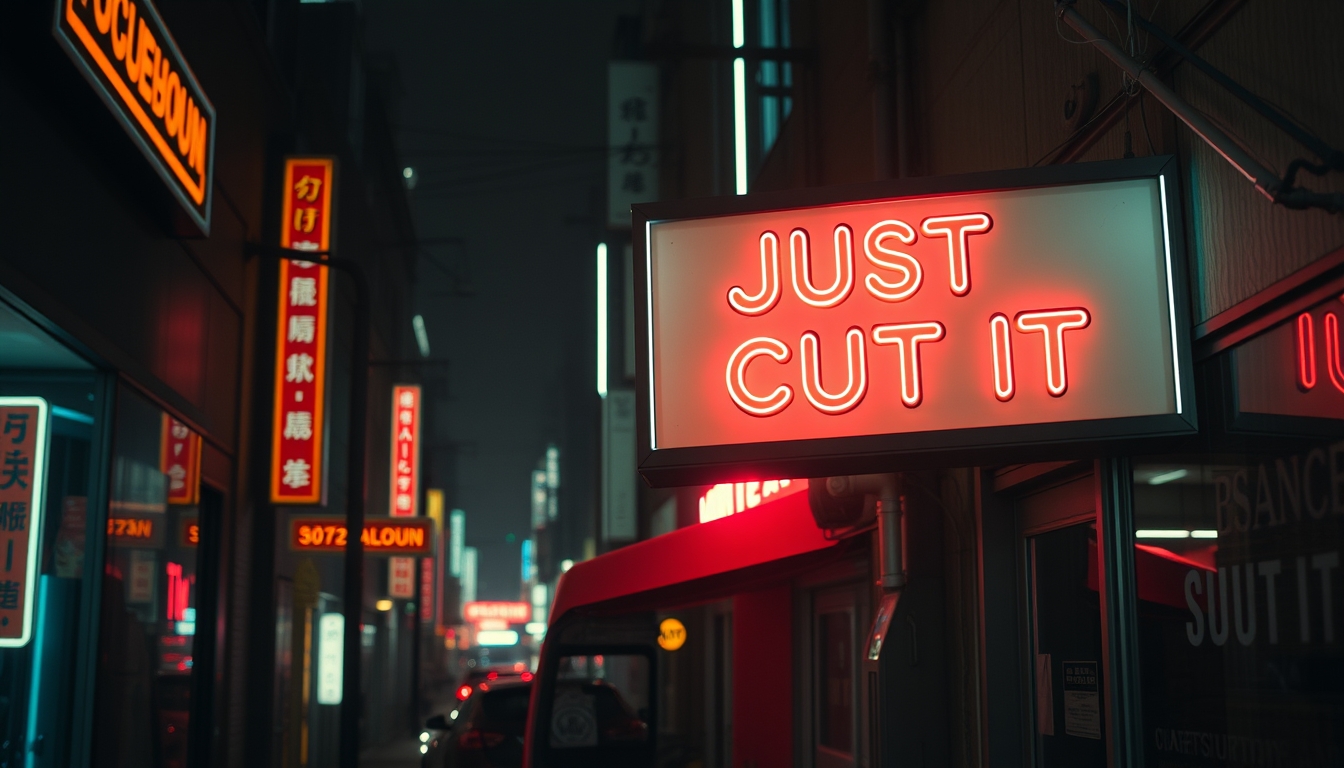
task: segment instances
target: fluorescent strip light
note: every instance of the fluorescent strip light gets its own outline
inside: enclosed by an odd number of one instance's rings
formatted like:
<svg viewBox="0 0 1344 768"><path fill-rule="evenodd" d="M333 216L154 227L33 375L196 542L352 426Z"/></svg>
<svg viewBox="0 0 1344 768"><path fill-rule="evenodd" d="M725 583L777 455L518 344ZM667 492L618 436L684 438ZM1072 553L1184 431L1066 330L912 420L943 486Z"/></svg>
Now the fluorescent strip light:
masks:
<svg viewBox="0 0 1344 768"><path fill-rule="evenodd" d="M608 325L607 246L604 242L597 245L597 390L600 397L605 398L608 392L607 358L608 354Z"/></svg>
<svg viewBox="0 0 1344 768"><path fill-rule="evenodd" d="M734 122L736 177L736 195L747 195L747 164L746 85L745 60L737 57L733 62L734 74Z"/></svg>
<svg viewBox="0 0 1344 768"><path fill-rule="evenodd" d="M1135 536L1139 539L1183 539L1190 538L1192 532L1182 529L1141 529L1136 531Z"/></svg>
<svg viewBox="0 0 1344 768"><path fill-rule="evenodd" d="M1190 473L1187 469L1177 469L1172 471L1167 472L1153 476L1147 481L1151 485L1160 485L1184 478Z"/></svg>
<svg viewBox="0 0 1344 768"><path fill-rule="evenodd" d="M417 314L412 319L412 323L415 337L421 356L427 358L431 354L424 321L422 315Z"/></svg>
<svg viewBox="0 0 1344 768"><path fill-rule="evenodd" d="M732 0L733 48L742 48L745 43L745 29L744 0Z"/></svg>
<svg viewBox="0 0 1344 768"><path fill-rule="evenodd" d="M1177 330L1174 300L1174 288L1169 227L1167 212L1167 201L1164 175L1160 175L1159 180L1163 230L1163 237L1169 317L1171 336L1175 406L1176 413L1183 413L1181 386L1181 374L1177 341Z"/></svg>
<svg viewBox="0 0 1344 768"><path fill-rule="evenodd" d="M1218 538L1218 532L1215 530L1192 530L1190 533L1191 538L1200 539L1214 539Z"/></svg>

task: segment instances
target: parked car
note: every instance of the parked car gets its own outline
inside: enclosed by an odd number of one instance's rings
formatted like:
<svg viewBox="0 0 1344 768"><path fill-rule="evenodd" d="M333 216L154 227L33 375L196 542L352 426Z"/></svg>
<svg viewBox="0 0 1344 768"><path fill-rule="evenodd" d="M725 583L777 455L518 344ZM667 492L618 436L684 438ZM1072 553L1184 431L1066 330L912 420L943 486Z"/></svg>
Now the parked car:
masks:
<svg viewBox="0 0 1344 768"><path fill-rule="evenodd" d="M530 672L525 680L520 676L498 676L493 680L487 679L475 684L467 697L450 716L436 715L426 722L426 735L421 737L426 748L422 758L422 768L515 768L521 765L531 685Z"/></svg>

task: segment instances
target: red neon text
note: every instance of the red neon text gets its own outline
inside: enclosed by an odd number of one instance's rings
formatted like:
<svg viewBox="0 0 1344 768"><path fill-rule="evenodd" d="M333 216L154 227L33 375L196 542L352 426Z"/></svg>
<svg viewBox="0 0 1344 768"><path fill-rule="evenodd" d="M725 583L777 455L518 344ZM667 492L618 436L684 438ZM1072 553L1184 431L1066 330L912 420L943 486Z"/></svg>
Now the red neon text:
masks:
<svg viewBox="0 0 1344 768"><path fill-rule="evenodd" d="M793 285L798 298L808 305L819 308L835 307L847 298L852 290L854 269L852 231L848 225L840 224L834 229L835 278L831 286L825 289L818 289L812 285L809 240L808 231L799 227L790 233L790 257Z"/></svg>
<svg viewBox="0 0 1344 768"><path fill-rule="evenodd" d="M1003 403L1012 399L1015 393L1013 362L1009 320L1003 313L995 313L990 319L995 397Z"/></svg>
<svg viewBox="0 0 1344 768"><path fill-rule="evenodd" d="M1064 331L1086 328L1090 323L1090 315L1085 308L1063 309L1020 312L1014 321L1020 332L1040 332L1043 338L1047 385L1047 389L1052 396L1059 397L1066 393L1068 386Z"/></svg>
<svg viewBox="0 0 1344 768"><path fill-rule="evenodd" d="M880 300L891 302L898 302L909 298L919 290L923 281L922 268L918 260L906 253L889 248L884 243L893 238L906 245L914 243L917 237L911 226L899 220L887 220L875 224L865 235L864 248L867 259L873 266L900 272L903 278L894 283L888 282L876 274L868 274L865 279L865 285L869 293ZM875 255L874 250L879 251L883 256Z"/></svg>
<svg viewBox="0 0 1344 768"><path fill-rule="evenodd" d="M778 303L781 294L779 271L779 247L778 236L773 232L767 231L760 235L760 249L762 280L762 289L755 295L748 295L741 287L735 286L729 290L728 299L731 308L744 315L753 316L766 313Z"/></svg>
<svg viewBox="0 0 1344 768"><path fill-rule="evenodd" d="M847 382L844 389L834 394L827 391L822 385L819 357L819 339L817 333L810 331L804 332L801 339L802 357L802 380L805 396L816 409L826 414L837 415L847 412L857 406L865 396L867 388L867 369L865 353L865 335L862 329L855 327L848 330L846 334L847 360Z"/></svg>
<svg viewBox="0 0 1344 768"><path fill-rule="evenodd" d="M873 341L879 345L895 345L899 354L901 375L901 401L906 407L913 408L919 406L923 399L919 347L921 343L936 342L944 338L945 334L944 326L939 322L917 323L874 326L873 331Z"/></svg>
<svg viewBox="0 0 1344 768"><path fill-rule="evenodd" d="M968 236L972 234L981 234L990 230L993 222L986 213L969 214L926 218L921 224L921 228L926 235L947 237L949 242L950 288L953 294L959 296L966 296L971 289L970 274Z"/></svg>

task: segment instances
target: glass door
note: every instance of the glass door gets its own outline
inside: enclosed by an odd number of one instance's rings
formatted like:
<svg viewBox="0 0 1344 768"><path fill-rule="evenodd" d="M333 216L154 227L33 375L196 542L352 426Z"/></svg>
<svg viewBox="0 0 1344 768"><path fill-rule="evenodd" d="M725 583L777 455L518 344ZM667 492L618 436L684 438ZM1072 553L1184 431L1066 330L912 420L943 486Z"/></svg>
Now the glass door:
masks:
<svg viewBox="0 0 1344 768"><path fill-rule="evenodd" d="M1081 768L1106 766L1105 713L1101 603L1098 588L1098 554L1092 478L1088 476L1026 498L1019 503L1019 518L1025 552L1026 584L1029 601L1029 652L1032 658L1026 668L1032 672L1034 765L1044 768Z"/></svg>
<svg viewBox="0 0 1344 768"><path fill-rule="evenodd" d="M813 668L815 755L815 768L851 768L858 765L858 702L859 678L856 591L853 587L818 593L814 601L813 616Z"/></svg>

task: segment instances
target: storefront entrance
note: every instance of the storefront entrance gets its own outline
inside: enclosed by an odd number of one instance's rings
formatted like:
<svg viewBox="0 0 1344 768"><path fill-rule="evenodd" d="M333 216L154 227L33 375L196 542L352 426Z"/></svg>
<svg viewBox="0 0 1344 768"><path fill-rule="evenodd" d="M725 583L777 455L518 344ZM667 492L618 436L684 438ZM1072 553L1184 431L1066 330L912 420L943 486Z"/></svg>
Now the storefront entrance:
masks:
<svg viewBox="0 0 1344 768"><path fill-rule="evenodd" d="M1029 611L1028 626L1030 663L1024 667L1033 671L1031 688L1033 701L1032 764L1041 768L1105 766L1103 663L1101 608L1098 591L1096 518L1092 475L1086 475L1021 498L1017 503Z"/></svg>

